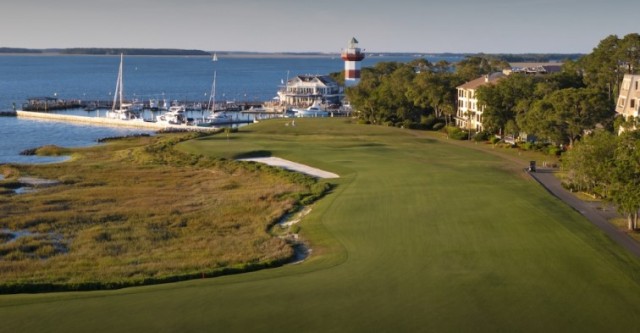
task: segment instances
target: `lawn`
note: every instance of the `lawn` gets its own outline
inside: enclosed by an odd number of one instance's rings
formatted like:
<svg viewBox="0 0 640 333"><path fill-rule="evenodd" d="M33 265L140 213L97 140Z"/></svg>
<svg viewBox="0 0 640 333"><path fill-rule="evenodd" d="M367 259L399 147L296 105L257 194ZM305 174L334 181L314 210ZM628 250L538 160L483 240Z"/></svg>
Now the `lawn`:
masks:
<svg viewBox="0 0 640 333"><path fill-rule="evenodd" d="M311 242L312 256L303 263L238 275L110 291L0 296L0 319L6 332L30 331L91 332L107 331L200 332L294 331L299 332L353 331L516 332L564 331L625 332L637 330L640 317L640 261L632 257L582 217L549 194L523 174L510 160L458 145L452 145L429 134L399 129L354 124L345 119L300 119L294 127L284 125L286 120L270 120L243 128L240 132L181 143L180 150L206 155L229 157L270 154L340 174L335 191L315 204L301 225L301 235Z"/></svg>

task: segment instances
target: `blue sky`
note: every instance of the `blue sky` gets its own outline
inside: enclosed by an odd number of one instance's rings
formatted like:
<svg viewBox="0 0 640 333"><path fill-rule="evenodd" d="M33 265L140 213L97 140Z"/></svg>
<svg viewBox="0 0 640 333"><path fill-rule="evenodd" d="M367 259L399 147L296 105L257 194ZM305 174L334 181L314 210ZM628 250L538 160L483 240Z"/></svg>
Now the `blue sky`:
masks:
<svg viewBox="0 0 640 333"><path fill-rule="evenodd" d="M339 52L353 35L368 52L406 52L429 53L452 52L516 53L535 52L588 53L605 37L612 34L620 36L640 31L640 1L635 0L388 0L108 0L8 0L0 6L0 47L52 48L57 47L121 47L197 49L213 51L318 52Z"/></svg>

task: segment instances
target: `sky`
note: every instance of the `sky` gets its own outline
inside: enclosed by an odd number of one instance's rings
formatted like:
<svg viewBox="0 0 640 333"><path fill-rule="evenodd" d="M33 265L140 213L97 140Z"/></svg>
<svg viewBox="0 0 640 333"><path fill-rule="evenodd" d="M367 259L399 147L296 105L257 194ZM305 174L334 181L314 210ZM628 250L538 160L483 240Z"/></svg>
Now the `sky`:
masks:
<svg viewBox="0 0 640 333"><path fill-rule="evenodd" d="M333 0L5 0L0 6L0 47L43 48L98 47L195 49L209 51L304 52L340 52L352 37L356 37L366 52L468 53L588 53L609 35L623 36L630 33L640 33L640 0Z"/></svg>

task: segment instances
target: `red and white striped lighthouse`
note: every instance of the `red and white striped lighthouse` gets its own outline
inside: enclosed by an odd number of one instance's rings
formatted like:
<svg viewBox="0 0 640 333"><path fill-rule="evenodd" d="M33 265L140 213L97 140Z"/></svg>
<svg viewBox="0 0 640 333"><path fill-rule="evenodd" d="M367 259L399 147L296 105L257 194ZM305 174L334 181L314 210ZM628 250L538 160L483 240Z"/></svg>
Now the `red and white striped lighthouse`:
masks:
<svg viewBox="0 0 640 333"><path fill-rule="evenodd" d="M365 58L364 54L358 46L358 41L354 38L352 38L347 49L343 51L341 57L345 62L345 86L349 87L352 86L357 85L360 79L360 73L361 67L360 62Z"/></svg>

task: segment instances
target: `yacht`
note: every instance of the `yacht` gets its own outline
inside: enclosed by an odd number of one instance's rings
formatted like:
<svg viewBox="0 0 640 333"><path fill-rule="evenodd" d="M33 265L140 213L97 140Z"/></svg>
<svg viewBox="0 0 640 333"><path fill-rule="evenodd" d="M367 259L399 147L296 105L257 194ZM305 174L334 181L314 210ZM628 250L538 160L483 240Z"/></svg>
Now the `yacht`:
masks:
<svg viewBox="0 0 640 333"><path fill-rule="evenodd" d="M186 108L182 105L172 105L167 112L161 115L157 119L157 123L164 123L172 125L179 125L186 124L188 121L186 114Z"/></svg>
<svg viewBox="0 0 640 333"><path fill-rule="evenodd" d="M304 109L292 109L296 117L325 117L329 116L329 112L325 110L322 106L320 102L316 101L314 104Z"/></svg>

